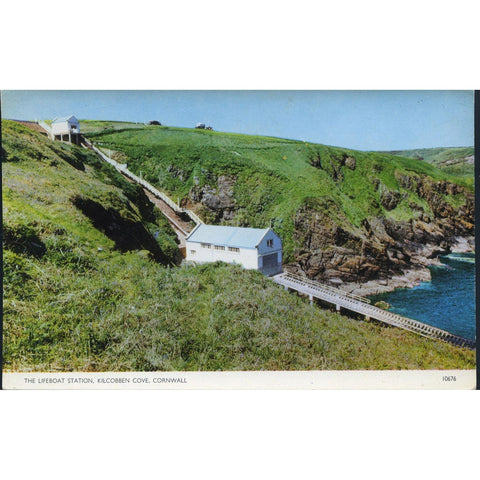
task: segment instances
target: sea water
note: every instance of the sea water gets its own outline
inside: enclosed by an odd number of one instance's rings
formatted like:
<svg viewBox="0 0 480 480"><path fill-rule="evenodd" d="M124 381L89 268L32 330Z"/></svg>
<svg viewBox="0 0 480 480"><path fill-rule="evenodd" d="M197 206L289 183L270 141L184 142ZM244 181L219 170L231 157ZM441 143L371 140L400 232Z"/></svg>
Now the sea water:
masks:
<svg viewBox="0 0 480 480"><path fill-rule="evenodd" d="M475 308L475 254L457 254L453 253L440 258L442 264L438 266L431 266L431 281L421 283L418 287L398 289L392 292L371 296L372 304L380 300L386 301L392 306L390 311L411 318L469 339L475 339L476 333Z"/></svg>

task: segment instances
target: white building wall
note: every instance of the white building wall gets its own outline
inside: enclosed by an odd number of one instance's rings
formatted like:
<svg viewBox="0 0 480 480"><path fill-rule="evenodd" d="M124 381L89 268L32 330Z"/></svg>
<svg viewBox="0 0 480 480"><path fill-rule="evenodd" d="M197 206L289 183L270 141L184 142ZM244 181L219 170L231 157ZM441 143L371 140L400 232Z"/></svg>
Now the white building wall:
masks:
<svg viewBox="0 0 480 480"><path fill-rule="evenodd" d="M225 247L225 250L215 250L214 245L210 245L210 248L204 247L199 243L186 241L186 260L201 263L220 261L228 263L234 263L242 265L245 269L259 269L257 249L252 249L240 248L238 252L229 251L228 247Z"/></svg>
<svg viewBox="0 0 480 480"><path fill-rule="evenodd" d="M68 133L69 129L68 128L68 122L59 122L57 123L53 123L51 127L52 132L54 135L65 134L63 133Z"/></svg>
<svg viewBox="0 0 480 480"><path fill-rule="evenodd" d="M51 130L53 135L68 134L71 130L72 129L76 129L78 132L74 132L77 133L79 132L79 121L71 120L70 121L66 121L62 122L54 123L51 125Z"/></svg>

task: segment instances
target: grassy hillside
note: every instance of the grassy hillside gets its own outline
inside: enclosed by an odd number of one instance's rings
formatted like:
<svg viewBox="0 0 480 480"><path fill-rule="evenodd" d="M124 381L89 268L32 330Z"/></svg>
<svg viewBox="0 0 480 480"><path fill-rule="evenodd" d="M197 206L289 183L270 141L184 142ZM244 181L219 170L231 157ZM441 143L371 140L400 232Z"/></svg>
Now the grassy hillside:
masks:
<svg viewBox="0 0 480 480"><path fill-rule="evenodd" d="M266 227L271 226L283 237L285 261L292 261L294 250L302 247L294 237L294 217L299 210L313 202L323 204L331 222L343 225L348 232L357 234L365 218L378 216L395 221L407 221L423 214L432 215L432 208L419 193L402 183L402 179L411 176L427 176L432 182L451 181L469 188L469 182L444 172L425 162L384 153L362 152L284 139L165 127L143 127L143 128L102 132L88 136L103 147L117 152L118 159L127 163L131 170L179 198L185 203L205 204L207 194L221 194L223 182L234 186L224 193L232 198L230 209L234 211L227 216L210 208L204 208L199 211L208 222ZM399 196L393 209L384 198L390 195ZM464 196L459 194L447 200L463 204Z"/></svg>
<svg viewBox="0 0 480 480"><path fill-rule="evenodd" d="M257 272L245 271L237 266L218 264L190 267L176 267L178 251L168 224L145 200L141 192L85 150L53 142L13 122L3 121L3 128L4 276L4 369L12 371L54 371L197 370L475 368L475 353L394 329L351 319L310 305L305 300L287 292Z"/></svg>
<svg viewBox="0 0 480 480"><path fill-rule="evenodd" d="M44 137L15 122L2 121L2 146L4 161L3 166L4 238L13 245L29 249L23 239L24 230L43 237L36 242L44 244L43 250L57 254L60 262L66 261L67 257L80 263L83 256L88 253L110 250L125 251L143 249L154 259L165 265L172 265L179 262L178 251L173 230L161 214L156 212L141 188L128 182L110 166L101 161L92 153L78 147L49 141Z"/></svg>
<svg viewBox="0 0 480 480"><path fill-rule="evenodd" d="M428 163L440 166L451 160L460 160L468 157L474 155L474 147L440 147L436 148L416 149L406 150L385 152L404 157L420 159Z"/></svg>
<svg viewBox="0 0 480 480"><path fill-rule="evenodd" d="M87 120L81 119L83 120L79 120L81 124L81 131L87 133L96 131L109 130L113 130L129 128L138 128L144 125L141 123L132 122L112 121L105 121Z"/></svg>
<svg viewBox="0 0 480 480"><path fill-rule="evenodd" d="M441 147L440 148L418 149L386 152L399 156L421 160L436 166L447 173L464 179L464 181L473 186L474 164L473 160L474 154L474 147L449 147L445 148Z"/></svg>

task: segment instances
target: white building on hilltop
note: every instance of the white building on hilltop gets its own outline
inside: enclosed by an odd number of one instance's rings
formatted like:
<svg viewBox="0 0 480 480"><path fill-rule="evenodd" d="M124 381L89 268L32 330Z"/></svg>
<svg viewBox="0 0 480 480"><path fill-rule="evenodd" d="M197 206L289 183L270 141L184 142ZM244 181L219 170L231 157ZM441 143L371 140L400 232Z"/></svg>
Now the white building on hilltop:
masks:
<svg viewBox="0 0 480 480"><path fill-rule="evenodd" d="M71 142L78 144L78 136L80 133L80 126L78 121L75 116L71 115L67 117L57 118L52 121L51 128L51 133L54 140L67 141Z"/></svg>
<svg viewBox="0 0 480 480"><path fill-rule="evenodd" d="M269 276L277 274L282 272L282 242L279 236L271 229L261 229L199 224L186 238L186 260L201 263L220 261L239 264L248 269L256 269Z"/></svg>

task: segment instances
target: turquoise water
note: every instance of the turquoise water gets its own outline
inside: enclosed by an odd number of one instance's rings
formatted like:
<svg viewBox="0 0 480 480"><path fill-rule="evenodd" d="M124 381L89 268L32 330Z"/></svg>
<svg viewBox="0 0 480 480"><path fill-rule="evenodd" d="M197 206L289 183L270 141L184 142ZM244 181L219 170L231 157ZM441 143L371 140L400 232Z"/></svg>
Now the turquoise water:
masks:
<svg viewBox="0 0 480 480"><path fill-rule="evenodd" d="M423 282L417 287L409 289L398 289L393 292L371 296L372 304L382 299L392 305L391 311L407 317L412 318L469 339L475 339L476 332L475 313L475 254L450 254L440 258L443 265L430 267L432 278L431 282Z"/></svg>

